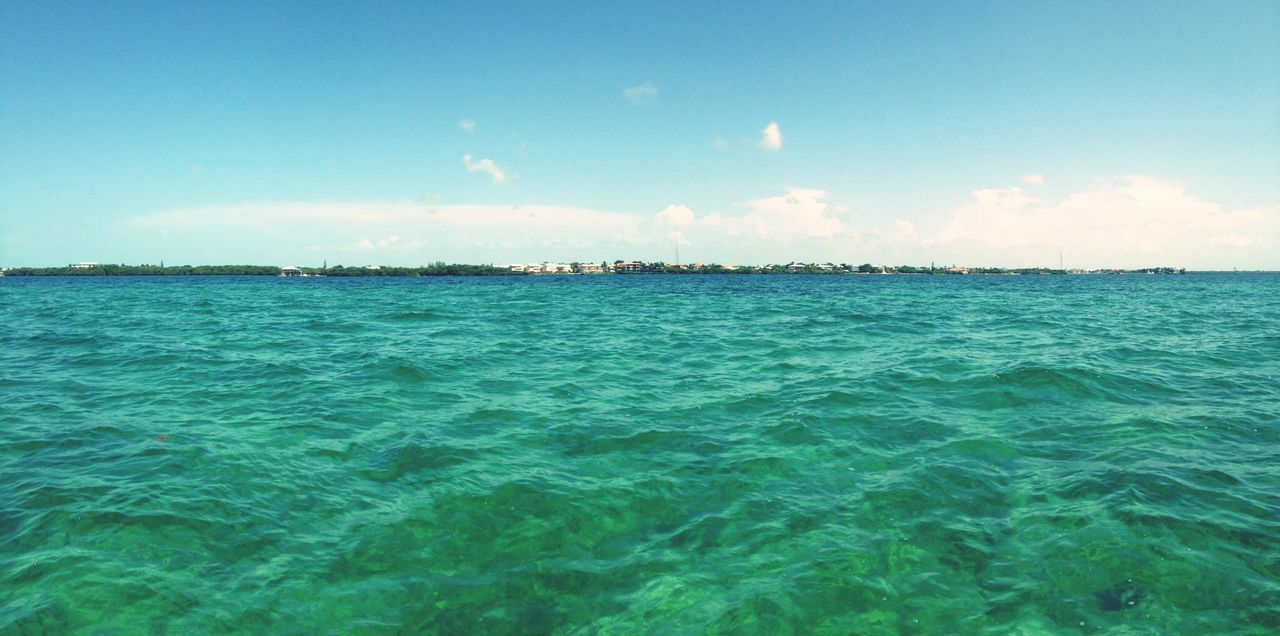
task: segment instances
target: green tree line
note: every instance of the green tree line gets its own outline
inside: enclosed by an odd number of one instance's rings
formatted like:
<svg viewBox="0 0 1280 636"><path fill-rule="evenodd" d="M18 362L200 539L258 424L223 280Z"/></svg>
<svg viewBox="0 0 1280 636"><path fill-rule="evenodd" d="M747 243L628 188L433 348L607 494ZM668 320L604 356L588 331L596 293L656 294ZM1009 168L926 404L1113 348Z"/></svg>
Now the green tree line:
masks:
<svg viewBox="0 0 1280 636"><path fill-rule="evenodd" d="M2 272L7 276L274 276L281 274L281 267L257 265L182 265L174 266L152 265L99 264L92 267L15 267ZM958 275L962 273L946 267L899 265L893 266L831 264L821 267L815 263L798 266L775 264L759 266L738 266L732 269L716 264L694 267L658 262L642 263L642 271L617 273L675 274L870 274L883 273L945 275ZM325 268L305 267L300 269L304 274L337 277L494 276L521 276L530 274L492 265L448 264L441 261L418 267L380 267L373 269L362 266L347 267L340 265ZM1045 268L975 268L967 268L965 273L982 275L1011 274L1035 275L1066 274L1066 270ZM1170 274L1186 273L1181 269L1161 267L1135 270L1108 270L1109 273L1137 273ZM574 272L579 270L578 263L573 263Z"/></svg>
<svg viewBox="0 0 1280 636"><path fill-rule="evenodd" d="M92 267L17 267L3 271L6 276L206 276L210 275L277 276L282 272L279 266L245 265L188 265L172 266L150 265L99 264ZM326 268L300 268L304 274L340 277L473 276L514 275L508 269L488 265L449 264L439 262L421 267L384 267L377 269L368 269L364 267L346 267L339 265Z"/></svg>
<svg viewBox="0 0 1280 636"><path fill-rule="evenodd" d="M281 268L274 266L242 265L193 265L170 266L148 265L101 264L84 268L70 267L46 267L42 268L20 267L5 270L5 276L187 276L210 275L278 275Z"/></svg>

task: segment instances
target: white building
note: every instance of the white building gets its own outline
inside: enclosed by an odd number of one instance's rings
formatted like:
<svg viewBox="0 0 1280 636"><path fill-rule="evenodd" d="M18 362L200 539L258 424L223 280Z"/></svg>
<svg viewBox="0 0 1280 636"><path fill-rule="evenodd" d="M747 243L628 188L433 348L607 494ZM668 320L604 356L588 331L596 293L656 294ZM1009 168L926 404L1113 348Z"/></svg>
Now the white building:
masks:
<svg viewBox="0 0 1280 636"><path fill-rule="evenodd" d="M94 262L78 262L80 263L71 264L70 267L76 269L89 269L98 266L98 263Z"/></svg>

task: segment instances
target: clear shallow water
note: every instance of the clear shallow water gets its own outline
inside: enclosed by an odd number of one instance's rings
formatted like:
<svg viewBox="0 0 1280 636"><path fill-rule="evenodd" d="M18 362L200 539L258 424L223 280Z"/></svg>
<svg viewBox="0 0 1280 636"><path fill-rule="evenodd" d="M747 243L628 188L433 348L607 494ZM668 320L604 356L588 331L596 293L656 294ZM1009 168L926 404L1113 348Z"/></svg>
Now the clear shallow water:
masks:
<svg viewBox="0 0 1280 636"><path fill-rule="evenodd" d="M285 280L270 278L114 279L0 279L0 632L335 633L401 631L456 633L1115 633L1273 633L1280 628L1280 277L1189 275L1181 277L560 277L505 279Z"/></svg>

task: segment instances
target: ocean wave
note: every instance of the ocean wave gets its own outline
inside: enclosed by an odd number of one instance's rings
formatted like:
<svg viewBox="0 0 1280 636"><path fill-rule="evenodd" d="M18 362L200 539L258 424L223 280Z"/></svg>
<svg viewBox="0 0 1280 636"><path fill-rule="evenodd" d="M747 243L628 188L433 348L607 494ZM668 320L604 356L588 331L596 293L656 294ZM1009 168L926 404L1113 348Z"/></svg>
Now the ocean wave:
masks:
<svg viewBox="0 0 1280 636"><path fill-rule="evenodd" d="M220 281L8 283L0 310L0 394L0 632L256 631L631 633L1109 633L1268 633L1280 625L1280 484L1272 467L1280 460L1280 355L1273 332L1280 277L1207 277L1193 285L1166 286L1152 277L728 277L565 277L560 281L312 280L304 287L244 279Z"/></svg>

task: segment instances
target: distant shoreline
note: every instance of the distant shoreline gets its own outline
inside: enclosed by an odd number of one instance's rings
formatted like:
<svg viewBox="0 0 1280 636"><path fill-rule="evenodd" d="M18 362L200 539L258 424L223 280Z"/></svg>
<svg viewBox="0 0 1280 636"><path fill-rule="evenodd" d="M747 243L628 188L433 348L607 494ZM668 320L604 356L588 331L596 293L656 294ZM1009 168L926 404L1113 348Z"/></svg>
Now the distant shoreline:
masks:
<svg viewBox="0 0 1280 636"><path fill-rule="evenodd" d="M935 267L809 264L766 265L762 266L676 265L658 262L642 263L616 261L628 269L615 269L608 263L547 265L550 271L533 271L531 266L508 266L437 263L419 267L360 266L283 268L276 266L246 265L187 265L177 266L82 264L60 267L17 267L0 270L0 276L24 277L189 276L252 276L362 278L391 277L469 276L633 275L638 274L682 275L757 274L850 275L979 275L1155 275L1276 273L1265 270L1237 271L1207 270L1195 271L1166 267L1135 269L1070 270L1043 268L1001 268Z"/></svg>

